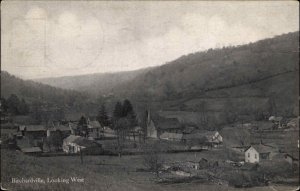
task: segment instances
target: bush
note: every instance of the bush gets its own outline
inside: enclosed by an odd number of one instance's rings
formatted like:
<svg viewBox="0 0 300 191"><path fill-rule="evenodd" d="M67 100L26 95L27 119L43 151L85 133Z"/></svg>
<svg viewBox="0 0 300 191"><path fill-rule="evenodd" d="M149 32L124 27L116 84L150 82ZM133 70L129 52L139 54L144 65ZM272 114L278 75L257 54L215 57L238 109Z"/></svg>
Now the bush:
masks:
<svg viewBox="0 0 300 191"><path fill-rule="evenodd" d="M277 176L283 177L286 178L292 176L293 172L292 166L287 162L285 161L266 161L265 163L261 163L258 170L260 173L265 175L266 177L271 179Z"/></svg>
<svg viewBox="0 0 300 191"><path fill-rule="evenodd" d="M265 181L263 177L263 176L256 172L237 172L239 173L234 173L229 176L228 181L228 182L230 186L239 187L249 187L265 185Z"/></svg>

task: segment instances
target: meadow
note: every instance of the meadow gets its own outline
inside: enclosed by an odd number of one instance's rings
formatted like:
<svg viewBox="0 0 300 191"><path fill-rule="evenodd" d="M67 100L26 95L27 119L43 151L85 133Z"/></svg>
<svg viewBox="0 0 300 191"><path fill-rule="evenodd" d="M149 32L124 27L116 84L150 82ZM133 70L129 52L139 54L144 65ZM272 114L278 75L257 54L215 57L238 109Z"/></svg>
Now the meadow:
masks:
<svg viewBox="0 0 300 191"><path fill-rule="evenodd" d="M116 156L105 156L101 155L95 156L84 156L82 164L79 156L42 157L29 156L17 151L1 149L1 163L2 173L1 177L2 187L11 190L64 190L68 191L86 190L90 191L95 190L99 191L103 190L112 191L142 190L146 191L151 190L168 191L191 190L195 191L200 190L212 191L217 190L225 191L234 190L247 190L252 191L274 190L283 191L295 189L295 186L275 185L264 187L242 188L236 188L225 185L220 185L195 181L182 183L160 183L155 174L145 170L144 160L142 155L123 156L120 158ZM215 159L220 158L220 152L216 151L206 152L182 153L170 153L161 155L166 162L183 161L192 161L200 157ZM39 178L44 179L51 178L55 179L59 178L69 179L74 176L85 181L81 182L57 183L23 183L17 184L11 182L12 178Z"/></svg>

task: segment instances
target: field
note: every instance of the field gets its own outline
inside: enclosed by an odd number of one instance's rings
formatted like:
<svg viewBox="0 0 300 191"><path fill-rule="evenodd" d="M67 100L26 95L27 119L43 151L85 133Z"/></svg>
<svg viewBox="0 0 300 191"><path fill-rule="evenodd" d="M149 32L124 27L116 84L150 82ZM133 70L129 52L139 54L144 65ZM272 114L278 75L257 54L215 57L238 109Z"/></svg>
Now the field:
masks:
<svg viewBox="0 0 300 191"><path fill-rule="evenodd" d="M44 157L37 157L25 155L21 152L1 149L1 163L2 173L1 180L3 188L8 188L11 190L61 190L113 190L117 191L138 190L148 190L173 191L180 190L203 190L210 191L219 190L223 191L232 190L247 190L251 191L258 190L285 190L292 190L296 188L291 186L274 185L266 187L258 187L243 189L239 189L223 185L218 185L210 183L201 183L197 182L183 183L172 183L164 184L158 183L156 176L152 173L140 169L145 169L142 155L115 157L117 156L83 156L83 165L79 156ZM205 157L206 158L211 157L216 159L220 157L220 153L216 151L207 151L209 152L165 154L163 156L164 160L169 162L180 161L191 161L197 158ZM11 183L11 178L39 178L43 179L52 178L65 178L67 179L71 177L84 178L84 182L54 183L36 184L32 183L15 184Z"/></svg>

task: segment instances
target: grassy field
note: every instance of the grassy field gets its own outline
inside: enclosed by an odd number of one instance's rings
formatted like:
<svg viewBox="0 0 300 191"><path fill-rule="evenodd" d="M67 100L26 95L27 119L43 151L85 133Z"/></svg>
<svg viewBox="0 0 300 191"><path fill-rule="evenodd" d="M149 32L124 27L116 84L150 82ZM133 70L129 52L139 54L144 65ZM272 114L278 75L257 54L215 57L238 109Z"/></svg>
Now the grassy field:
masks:
<svg viewBox="0 0 300 191"><path fill-rule="evenodd" d="M79 156L44 157L36 157L25 155L19 152L1 149L1 177L2 187L11 190L70 190L74 191L79 190L101 190L121 191L134 190L155 190L164 191L189 190L194 191L201 190L210 191L219 190L223 191L234 190L247 190L251 191L258 190L278 190L283 191L296 189L294 187L274 185L272 187L258 187L243 189L239 189L223 185L219 185L207 183L198 183L194 182L188 183L164 184L158 184L155 174L145 171L138 170L144 169L143 158L141 155L131 156L124 156L121 158L114 156L84 156L82 165ZM40 178L44 179L51 178L68 178L73 177L84 178L84 183L49 183L43 184L31 183L15 184L11 183L11 178L23 178ZM218 160L220 153L216 151L198 153L187 153L165 154L163 156L164 160L169 162L178 161L190 161L200 157L210 157Z"/></svg>

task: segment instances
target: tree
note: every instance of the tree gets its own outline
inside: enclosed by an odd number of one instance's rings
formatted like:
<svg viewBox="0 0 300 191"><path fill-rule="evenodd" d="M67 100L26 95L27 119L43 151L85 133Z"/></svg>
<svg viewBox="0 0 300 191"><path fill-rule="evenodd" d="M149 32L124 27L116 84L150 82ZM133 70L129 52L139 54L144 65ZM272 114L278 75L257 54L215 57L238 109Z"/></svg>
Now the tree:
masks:
<svg viewBox="0 0 300 191"><path fill-rule="evenodd" d="M127 118L123 117L119 118L114 121L114 129L116 130L117 134L117 143L118 147L119 157L121 157L122 153L122 146L121 142L124 141L126 134L126 133L129 128L129 122Z"/></svg>
<svg viewBox="0 0 300 191"><path fill-rule="evenodd" d="M35 118L36 123L41 123L42 121L42 112L41 108L42 106L41 102L38 101L34 101L36 102L33 102L32 107L32 116L34 120Z"/></svg>
<svg viewBox="0 0 300 191"><path fill-rule="evenodd" d="M138 125L138 124L135 112L133 111L131 111L131 112L127 114L126 118L128 119L130 128L133 128Z"/></svg>
<svg viewBox="0 0 300 191"><path fill-rule="evenodd" d="M163 88L164 92L164 93L166 97L167 98L171 98L171 96L175 93L175 89L171 82L169 81L167 81L164 86L164 90Z"/></svg>
<svg viewBox="0 0 300 191"><path fill-rule="evenodd" d="M1 98L1 111L6 112L7 112L8 108L7 101L5 98Z"/></svg>
<svg viewBox="0 0 300 191"><path fill-rule="evenodd" d="M276 102L274 96L275 93L273 91L271 97L270 95L268 102L269 106L268 110L269 108L269 112L272 116L273 115L277 116L277 109Z"/></svg>
<svg viewBox="0 0 300 191"><path fill-rule="evenodd" d="M238 115L237 117L237 111L236 113L235 108L231 100L229 98L226 102L224 108L225 106L225 114L226 122L229 124L234 123L237 119Z"/></svg>
<svg viewBox="0 0 300 191"><path fill-rule="evenodd" d="M148 145L143 147L144 153L143 157L144 161L144 163L145 167L149 169L151 171L155 172L155 173L158 179L159 177L159 170L161 169L164 162L162 155L161 157L162 148L161 150L161 145L158 143L153 143L155 144Z"/></svg>
<svg viewBox="0 0 300 191"><path fill-rule="evenodd" d="M18 108L18 113L24 115L28 114L29 112L29 108L27 104L24 99L22 99L17 108Z"/></svg>
<svg viewBox="0 0 300 191"><path fill-rule="evenodd" d="M102 127L110 125L110 123L109 119L107 115L106 109L104 104L102 104L99 111L97 116L97 120L98 120Z"/></svg>
<svg viewBox="0 0 300 191"><path fill-rule="evenodd" d="M115 120L116 121L123 116L123 108L121 102L117 102L114 109L113 114L113 120L115 124Z"/></svg>
<svg viewBox="0 0 300 191"><path fill-rule="evenodd" d="M133 112L133 108L132 105L128 99L125 99L123 103L122 110L122 117L126 117L129 113Z"/></svg>
<svg viewBox="0 0 300 191"><path fill-rule="evenodd" d="M9 98L7 100L8 111L11 113L16 115L19 114L19 110L18 109L20 102L19 97L18 99L17 95L13 94L11 94Z"/></svg>
<svg viewBox="0 0 300 191"><path fill-rule="evenodd" d="M87 137L88 134L87 129L88 131L87 126L87 119L83 116L82 116L79 121L77 127L79 131L79 135L82 136Z"/></svg>
<svg viewBox="0 0 300 191"><path fill-rule="evenodd" d="M200 113L200 121L201 125L206 126L208 124L208 120L206 104L204 101L201 101L201 103L197 105L197 109Z"/></svg>

